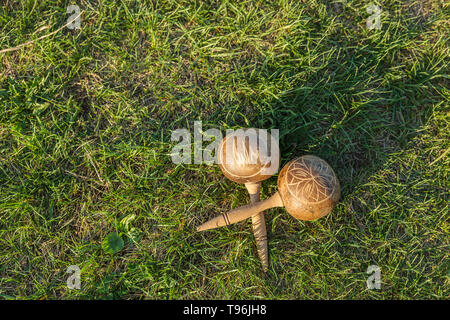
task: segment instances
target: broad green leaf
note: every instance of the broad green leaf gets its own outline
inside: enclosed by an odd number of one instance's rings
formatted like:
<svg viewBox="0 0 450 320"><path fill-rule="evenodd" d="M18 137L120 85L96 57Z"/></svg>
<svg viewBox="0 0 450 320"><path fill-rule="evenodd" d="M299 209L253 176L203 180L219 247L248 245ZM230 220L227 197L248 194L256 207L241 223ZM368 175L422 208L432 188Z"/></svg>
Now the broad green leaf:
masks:
<svg viewBox="0 0 450 320"><path fill-rule="evenodd" d="M105 252L112 254L114 254L122 250L124 245L124 241L123 240L116 232L111 232L113 233L108 234L104 240L102 242L102 247Z"/></svg>

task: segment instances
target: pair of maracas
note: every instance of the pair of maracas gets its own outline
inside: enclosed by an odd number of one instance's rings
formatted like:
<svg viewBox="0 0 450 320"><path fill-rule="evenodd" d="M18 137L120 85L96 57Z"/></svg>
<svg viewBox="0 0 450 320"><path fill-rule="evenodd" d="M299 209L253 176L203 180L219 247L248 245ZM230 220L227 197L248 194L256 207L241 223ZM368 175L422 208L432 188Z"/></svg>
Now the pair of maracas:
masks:
<svg viewBox="0 0 450 320"><path fill-rule="evenodd" d="M226 177L235 182L244 183L250 195L251 204L240 207L218 216L199 226L196 231L202 231L232 224L252 217L253 230L257 246L257 250L265 272L268 267L267 235L263 211L275 207L284 207L294 217L301 220L315 220L329 213L334 208L340 197L340 185L333 170L325 160L312 155L303 156L290 161L282 169L278 177L278 191L268 199L260 202L259 195L261 182L267 179L278 170L279 158L279 148L277 142L268 134L266 140L260 138L258 129L247 129L247 132L239 131L226 136L220 143L217 154L219 166ZM271 153L268 157L268 141L270 141Z"/></svg>

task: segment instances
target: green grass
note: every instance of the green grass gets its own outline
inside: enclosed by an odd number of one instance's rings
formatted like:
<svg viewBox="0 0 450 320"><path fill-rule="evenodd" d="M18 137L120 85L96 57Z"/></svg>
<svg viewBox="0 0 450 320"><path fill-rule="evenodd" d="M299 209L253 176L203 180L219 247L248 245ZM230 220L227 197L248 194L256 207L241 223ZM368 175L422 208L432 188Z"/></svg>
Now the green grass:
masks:
<svg viewBox="0 0 450 320"><path fill-rule="evenodd" d="M8 299L131 299L444 299L449 297L449 168L450 128L448 68L450 7L443 0L375 1L382 9L382 30L368 30L366 25L368 1L226 1L219 5L212 1L56 1L7 1L0 9L0 50L18 45L57 29L68 21L67 5L77 3L83 11L80 30L65 30L17 51L0 54L0 297ZM298 155L315 154L330 162L342 184L342 199L331 215L314 222L295 221L283 208L269 210L266 215L271 266L266 276L262 273L249 221L216 230L196 234L195 227L212 217L249 201L245 187L227 180L216 165L174 165L168 155L175 144L169 140L173 129L186 128L193 132L193 120L203 120L203 129L252 127L280 129L281 166ZM110 232L119 232L124 240L124 248L113 255L104 251L101 244ZM66 268L73 264L81 267L81 291L66 288ZM382 290L367 290L367 266L376 264L381 268ZM276 190L276 176L263 183L262 198L266 198Z"/></svg>

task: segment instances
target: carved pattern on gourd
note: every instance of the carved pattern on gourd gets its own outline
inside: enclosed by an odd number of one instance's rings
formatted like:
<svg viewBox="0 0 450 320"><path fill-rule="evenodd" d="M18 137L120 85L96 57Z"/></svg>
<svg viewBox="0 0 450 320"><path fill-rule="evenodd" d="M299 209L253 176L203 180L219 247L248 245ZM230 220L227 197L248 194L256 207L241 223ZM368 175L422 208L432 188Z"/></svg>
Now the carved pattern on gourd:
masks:
<svg viewBox="0 0 450 320"><path fill-rule="evenodd" d="M222 164L223 168L230 176L242 178L250 178L259 175L264 167L270 165L270 162L265 164L261 164L261 160L260 156L259 149L255 148L250 148L249 144L247 144L245 139L238 138L237 136L231 135L224 138L223 142L220 144L218 152L218 161ZM232 143L233 150L232 154L234 165L245 167L250 164L259 165L259 170L249 175L237 175L231 172L228 167L226 160L223 156L223 149L226 145L226 141L230 139L234 139L228 143ZM241 145L239 147L238 145L240 141Z"/></svg>
<svg viewBox="0 0 450 320"><path fill-rule="evenodd" d="M336 176L330 166L323 160L315 157L311 158L304 156L291 163L287 170L287 188L291 195L300 201L311 204L325 201L331 197L337 184Z"/></svg>

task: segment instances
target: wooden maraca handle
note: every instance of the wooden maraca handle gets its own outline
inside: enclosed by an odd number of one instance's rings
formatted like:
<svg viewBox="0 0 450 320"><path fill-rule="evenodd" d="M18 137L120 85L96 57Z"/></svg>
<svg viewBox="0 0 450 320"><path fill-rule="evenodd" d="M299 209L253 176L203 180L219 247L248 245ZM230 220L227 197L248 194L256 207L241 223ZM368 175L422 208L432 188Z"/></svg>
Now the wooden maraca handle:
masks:
<svg viewBox="0 0 450 320"><path fill-rule="evenodd" d="M251 217L252 219L252 226L256 244L258 255L260 259L264 272L268 271L268 252L267 233L264 214L260 212ZM260 201L260 191L261 183L259 182L257 183L246 183L245 185L248 191L250 196L250 200L251 204L256 203Z"/></svg>
<svg viewBox="0 0 450 320"><path fill-rule="evenodd" d="M258 202L253 204L242 206L231 211L218 216L197 227L197 231L203 231L233 224L237 222L242 221L253 216L258 213L273 207L283 207L283 203L281 199L280 194L277 192L269 198L263 201Z"/></svg>

